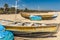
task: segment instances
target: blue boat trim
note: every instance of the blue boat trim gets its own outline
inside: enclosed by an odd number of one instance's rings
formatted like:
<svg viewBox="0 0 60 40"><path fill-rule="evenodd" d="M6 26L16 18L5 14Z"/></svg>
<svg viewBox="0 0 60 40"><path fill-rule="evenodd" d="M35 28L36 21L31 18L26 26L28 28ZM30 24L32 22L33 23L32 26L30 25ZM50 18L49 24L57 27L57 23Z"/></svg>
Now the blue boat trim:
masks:
<svg viewBox="0 0 60 40"><path fill-rule="evenodd" d="M42 20L42 16L32 15L30 17L31 20Z"/></svg>

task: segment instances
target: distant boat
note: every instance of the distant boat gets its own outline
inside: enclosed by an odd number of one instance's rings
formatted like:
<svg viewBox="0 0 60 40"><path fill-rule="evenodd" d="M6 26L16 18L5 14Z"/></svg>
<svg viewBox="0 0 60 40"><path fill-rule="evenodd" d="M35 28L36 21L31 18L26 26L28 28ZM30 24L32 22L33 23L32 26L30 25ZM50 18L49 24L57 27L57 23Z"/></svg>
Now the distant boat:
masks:
<svg viewBox="0 0 60 40"><path fill-rule="evenodd" d="M38 14L40 15L36 14L36 16L35 14L33 15L28 13L21 13L21 16L27 19L31 19L29 20L34 19L34 15L36 20L37 20L38 17L39 20L49 20L56 18L58 15L57 13L53 14L48 14L50 13L44 14L42 12L43 15ZM39 19L39 18L40 18L41 19ZM37 17L37 18L36 18L36 17Z"/></svg>

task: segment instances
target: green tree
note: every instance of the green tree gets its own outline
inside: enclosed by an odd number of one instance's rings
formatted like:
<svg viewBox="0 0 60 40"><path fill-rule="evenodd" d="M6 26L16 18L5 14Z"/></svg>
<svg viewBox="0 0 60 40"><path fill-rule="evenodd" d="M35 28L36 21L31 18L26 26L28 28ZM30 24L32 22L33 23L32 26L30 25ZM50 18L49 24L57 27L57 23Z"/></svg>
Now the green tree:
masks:
<svg viewBox="0 0 60 40"><path fill-rule="evenodd" d="M24 8L26 9L23 11L28 12L29 11L28 8Z"/></svg>
<svg viewBox="0 0 60 40"><path fill-rule="evenodd" d="M7 13L8 13L9 8L8 10L9 7L8 4L5 3L4 6L4 12Z"/></svg>

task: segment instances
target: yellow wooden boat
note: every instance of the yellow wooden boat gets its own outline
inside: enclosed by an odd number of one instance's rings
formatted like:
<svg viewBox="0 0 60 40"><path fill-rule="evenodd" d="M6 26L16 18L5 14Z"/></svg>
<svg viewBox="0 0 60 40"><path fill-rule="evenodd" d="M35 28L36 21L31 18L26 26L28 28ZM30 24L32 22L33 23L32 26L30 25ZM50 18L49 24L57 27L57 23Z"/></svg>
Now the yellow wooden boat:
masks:
<svg viewBox="0 0 60 40"><path fill-rule="evenodd" d="M13 23L10 22L6 23L8 22L3 22L2 25L5 26L6 30L14 31L25 32L29 33L38 32L57 32L58 27L57 24L46 24L40 23L36 23L24 22L25 23L19 22L15 23L11 22ZM3 24L4 23L6 24Z"/></svg>
<svg viewBox="0 0 60 40"><path fill-rule="evenodd" d="M35 32L56 32L57 30L56 26L44 26L36 27L32 26L30 27L22 26L24 27L20 26L6 26L5 24L6 29L12 31L17 31L30 33Z"/></svg>
<svg viewBox="0 0 60 40"><path fill-rule="evenodd" d="M21 16L25 18L30 19L31 16L38 16L42 17L42 20L49 20L57 17L59 15L56 14L52 14L48 13L44 14L46 13L42 14L44 13L40 14L32 14L34 15L27 13L21 13Z"/></svg>

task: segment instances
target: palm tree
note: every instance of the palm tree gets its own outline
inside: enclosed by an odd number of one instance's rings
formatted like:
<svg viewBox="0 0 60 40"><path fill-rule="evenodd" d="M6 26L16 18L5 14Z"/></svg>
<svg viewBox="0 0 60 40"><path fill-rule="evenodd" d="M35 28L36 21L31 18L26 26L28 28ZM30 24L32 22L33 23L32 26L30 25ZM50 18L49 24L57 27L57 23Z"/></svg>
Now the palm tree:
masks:
<svg viewBox="0 0 60 40"><path fill-rule="evenodd" d="M8 6L9 8L8 4L5 3L4 6L4 12L7 13L8 11Z"/></svg>

